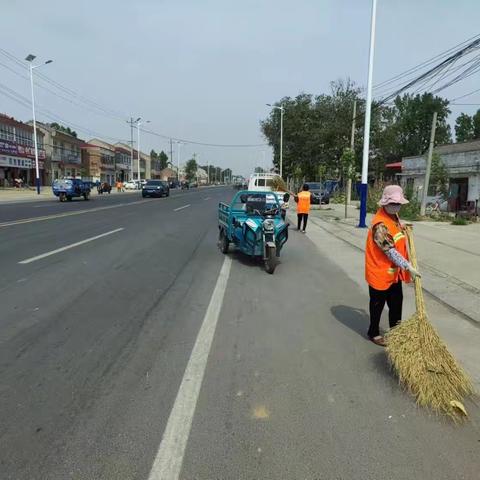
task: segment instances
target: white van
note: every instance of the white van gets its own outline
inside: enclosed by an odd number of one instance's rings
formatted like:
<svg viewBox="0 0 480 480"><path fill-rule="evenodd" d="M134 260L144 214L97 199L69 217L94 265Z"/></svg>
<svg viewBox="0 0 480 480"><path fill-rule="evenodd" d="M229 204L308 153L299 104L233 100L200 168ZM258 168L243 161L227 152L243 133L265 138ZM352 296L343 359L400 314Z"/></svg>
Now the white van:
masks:
<svg viewBox="0 0 480 480"><path fill-rule="evenodd" d="M278 174L268 173L256 173L251 175L249 180L248 187L248 191L273 191L272 186L274 177L278 177ZM285 192L276 191L277 196L281 199Z"/></svg>
<svg viewBox="0 0 480 480"><path fill-rule="evenodd" d="M251 175L249 180L248 187L249 191L273 191L272 185L274 178L279 176L278 174L268 173L256 173ZM280 203L282 207L285 211L288 207L288 202L284 202L284 198L285 192L281 191L274 191L277 196Z"/></svg>

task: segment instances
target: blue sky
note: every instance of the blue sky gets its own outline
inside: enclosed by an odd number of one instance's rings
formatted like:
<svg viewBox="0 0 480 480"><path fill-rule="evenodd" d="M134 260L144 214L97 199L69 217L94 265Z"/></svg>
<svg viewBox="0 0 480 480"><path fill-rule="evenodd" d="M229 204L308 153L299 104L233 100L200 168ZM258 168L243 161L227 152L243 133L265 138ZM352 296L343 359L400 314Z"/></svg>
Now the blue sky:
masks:
<svg viewBox="0 0 480 480"><path fill-rule="evenodd" d="M227 1L155 1L151 0L119 1L106 0L74 2L50 0L22 2L3 0L0 48L20 58L31 52L43 61L51 57L55 62L42 68L43 73L61 84L118 112L118 118L100 115L72 104L38 88L38 103L73 124L114 139L127 140L131 134L125 121L130 115L151 120L150 129L165 135L210 143L233 144L263 144L258 122L268 114L267 103L303 92L316 94L328 92L330 81L348 76L362 86L366 83L371 0ZM374 82L378 83L479 33L480 3L472 1L427 0L415 1L379 0ZM213 148L187 144L181 149L182 159L188 158L195 152L200 163L210 162L246 175L256 166L270 163L271 152L268 147L244 148ZM29 83L0 64L0 82L24 96L29 96ZM28 108L0 95L0 110L24 121L31 117ZM451 99L480 87L477 74L442 93ZM141 141L145 149L169 149L167 140L144 134ZM0 62L22 73L20 68L0 54ZM454 106L453 117L464 110L470 113L477 108ZM463 101L480 103L480 92ZM81 137L87 139L93 136L77 129Z"/></svg>

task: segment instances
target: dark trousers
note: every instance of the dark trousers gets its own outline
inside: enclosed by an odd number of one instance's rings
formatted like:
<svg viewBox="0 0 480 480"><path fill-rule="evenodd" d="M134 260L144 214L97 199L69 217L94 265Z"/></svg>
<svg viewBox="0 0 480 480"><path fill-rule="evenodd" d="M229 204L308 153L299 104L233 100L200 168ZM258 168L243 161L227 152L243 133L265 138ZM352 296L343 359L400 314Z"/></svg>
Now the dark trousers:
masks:
<svg viewBox="0 0 480 480"><path fill-rule="evenodd" d="M386 290L377 290L369 286L370 300L369 304L370 320L370 326L368 332L369 337L372 338L380 335L379 330L379 326L382 312L386 302L389 309L389 325L391 329L401 321L403 300L402 282L400 281L397 283L393 284Z"/></svg>
<svg viewBox="0 0 480 480"><path fill-rule="evenodd" d="M303 219L303 228L304 232L306 229L308 218L308 214L302 213L298 213L297 216L297 226L298 230L300 230L302 221Z"/></svg>

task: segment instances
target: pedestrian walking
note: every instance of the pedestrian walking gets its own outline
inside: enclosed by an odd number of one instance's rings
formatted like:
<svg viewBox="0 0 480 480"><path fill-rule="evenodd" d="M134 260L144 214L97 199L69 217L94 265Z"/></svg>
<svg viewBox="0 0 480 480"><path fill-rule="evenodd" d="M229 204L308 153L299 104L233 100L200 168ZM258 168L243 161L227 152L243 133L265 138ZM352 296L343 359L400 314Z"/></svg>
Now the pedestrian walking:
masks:
<svg viewBox="0 0 480 480"><path fill-rule="evenodd" d="M297 230L306 233L306 229L311 202L311 195L308 184L304 184L301 191L296 195L295 200L297 203ZM303 228L301 227L303 222Z"/></svg>
<svg viewBox="0 0 480 480"><path fill-rule="evenodd" d="M368 233L365 256L365 270L366 280L369 286L370 302L369 301L370 326L368 332L368 336L376 345L385 346L385 341L379 330L379 326L382 313L386 302L389 309L389 325L391 329L401 321L403 300L402 282L408 282L420 274L409 261L406 236L398 215L402 205L409 203L404 196L402 188L396 184L385 187L379 203L379 208L373 219Z"/></svg>

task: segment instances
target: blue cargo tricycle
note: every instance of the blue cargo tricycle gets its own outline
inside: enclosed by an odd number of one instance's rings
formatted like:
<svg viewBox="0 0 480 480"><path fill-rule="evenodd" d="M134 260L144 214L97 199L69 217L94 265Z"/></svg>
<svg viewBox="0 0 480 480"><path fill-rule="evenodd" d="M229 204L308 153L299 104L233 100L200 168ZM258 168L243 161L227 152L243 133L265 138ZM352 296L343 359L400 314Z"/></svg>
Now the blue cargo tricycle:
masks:
<svg viewBox="0 0 480 480"><path fill-rule="evenodd" d="M53 194L58 197L61 202L68 201L72 201L72 199L78 197L82 197L86 200L89 200L91 190L88 183L84 182L80 179L58 179L54 181L52 186Z"/></svg>
<svg viewBox="0 0 480 480"><path fill-rule="evenodd" d="M283 219L281 213L281 205L275 193L269 191L261 192L244 190L237 193L230 204L219 203L219 247L224 254L228 253L230 244L234 244L236 248L245 254L254 257L260 257L264 261L265 269L268 273L273 274L277 265L281 250L288 239L288 225Z"/></svg>

